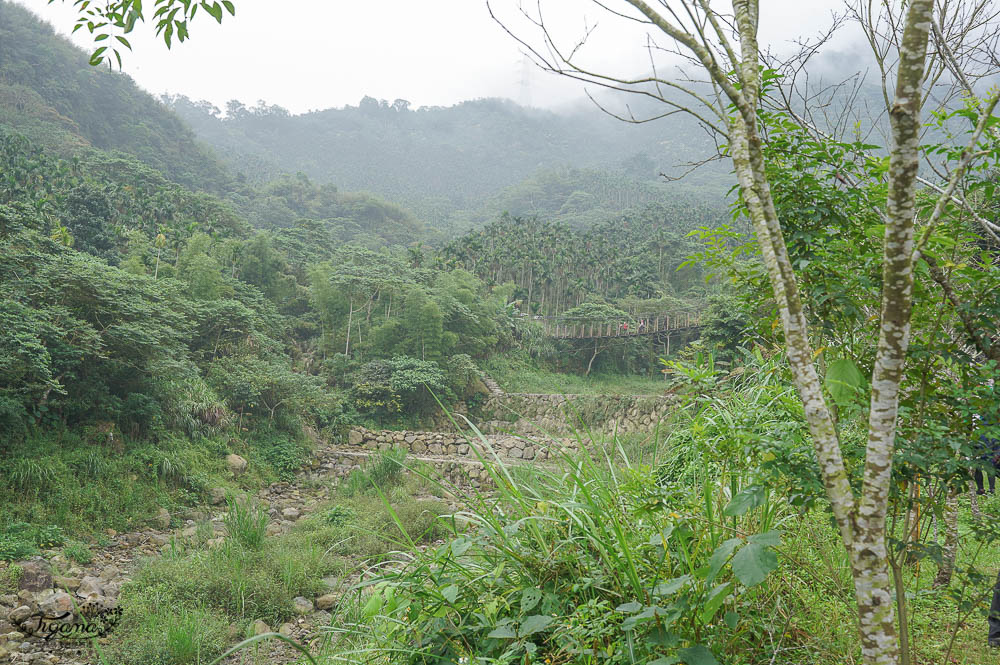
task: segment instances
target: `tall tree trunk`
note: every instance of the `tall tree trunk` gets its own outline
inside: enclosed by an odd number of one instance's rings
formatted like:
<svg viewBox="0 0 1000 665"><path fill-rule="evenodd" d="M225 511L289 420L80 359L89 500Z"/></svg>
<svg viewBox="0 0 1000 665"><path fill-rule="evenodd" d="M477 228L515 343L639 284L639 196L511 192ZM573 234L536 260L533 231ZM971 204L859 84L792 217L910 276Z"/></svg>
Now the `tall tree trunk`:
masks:
<svg viewBox="0 0 1000 665"><path fill-rule="evenodd" d="M347 324L347 338L345 348L345 356L349 355L350 342L351 330L352 317L353 313L353 301L349 299L349 318Z"/></svg>
<svg viewBox="0 0 1000 665"><path fill-rule="evenodd" d="M945 488L948 493L946 500L943 518L945 523L945 538L942 555L942 562L933 583L934 587L945 587L950 584L957 555L958 541L958 492L953 489Z"/></svg>

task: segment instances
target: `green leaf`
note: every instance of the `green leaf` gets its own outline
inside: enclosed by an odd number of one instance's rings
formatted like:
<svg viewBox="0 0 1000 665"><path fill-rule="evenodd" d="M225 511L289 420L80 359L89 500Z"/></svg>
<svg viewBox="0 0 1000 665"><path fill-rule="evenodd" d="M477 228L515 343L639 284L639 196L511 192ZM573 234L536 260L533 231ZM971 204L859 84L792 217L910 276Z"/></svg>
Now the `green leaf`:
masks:
<svg viewBox="0 0 1000 665"><path fill-rule="evenodd" d="M512 621L508 619L501 623L489 633L487 635L488 638L501 639L515 639L517 636L512 627Z"/></svg>
<svg viewBox="0 0 1000 665"><path fill-rule="evenodd" d="M724 616L724 621L727 626L731 629L735 629L738 624L739 618L738 614L732 611L727 611Z"/></svg>
<svg viewBox="0 0 1000 665"><path fill-rule="evenodd" d="M657 585L652 590L652 594L658 596L664 596L674 594L691 581L691 575L684 575ZM636 609L631 611L636 611L640 608L638 603L631 603L628 605L637 605ZM617 608L621 611L623 606Z"/></svg>
<svg viewBox="0 0 1000 665"><path fill-rule="evenodd" d="M748 587L756 585L763 581L768 574L777 567L778 561L775 553L763 545L755 543L748 543L732 559L733 572L742 583Z"/></svg>
<svg viewBox="0 0 1000 665"><path fill-rule="evenodd" d="M653 534L649 539L648 543L651 545L665 547L674 529L674 525L668 525L661 533Z"/></svg>
<svg viewBox="0 0 1000 665"><path fill-rule="evenodd" d="M451 549L453 556L459 557L463 555L472 547L473 543L470 539L460 538L451 543Z"/></svg>
<svg viewBox="0 0 1000 665"><path fill-rule="evenodd" d="M718 610L733 590L733 583L727 583L716 587L709 593L703 606L701 615L702 623L706 624L710 623Z"/></svg>
<svg viewBox="0 0 1000 665"><path fill-rule="evenodd" d="M678 653L682 662L688 665L719 665L718 662L711 651L703 645L694 645L696 646L680 649Z"/></svg>
<svg viewBox="0 0 1000 665"><path fill-rule="evenodd" d="M545 615L532 615L525 619L518 630L518 637L523 638L541 631L547 628L553 621L552 617Z"/></svg>
<svg viewBox="0 0 1000 665"><path fill-rule="evenodd" d="M454 604L454 603L457 598L459 590L457 586L453 585L450 585L441 590L441 594L450 604Z"/></svg>
<svg viewBox="0 0 1000 665"><path fill-rule="evenodd" d="M764 503L766 499L765 488L757 485L748 487L736 494L730 502L723 510L724 515L730 517L742 515L751 509L758 507Z"/></svg>
<svg viewBox="0 0 1000 665"><path fill-rule="evenodd" d="M90 62L91 65L99 65L102 61L102 54L107 50L107 46L103 46L93 51L95 52L91 55Z"/></svg>
<svg viewBox="0 0 1000 665"><path fill-rule="evenodd" d="M767 547L776 547L780 545L781 530L772 530L759 534L755 534L748 539L750 543L755 543Z"/></svg>
<svg viewBox="0 0 1000 665"><path fill-rule="evenodd" d="M362 610L362 614L365 618L370 619L377 615L381 610L383 602L382 595L377 592L370 596Z"/></svg>
<svg viewBox="0 0 1000 665"><path fill-rule="evenodd" d="M221 24L223 15L222 8L218 2L210 3L201 1L200 6Z"/></svg>
<svg viewBox="0 0 1000 665"><path fill-rule="evenodd" d="M859 390L864 384L864 379L859 369L851 358L841 358L829 363L824 383L834 402L839 406L846 406L856 399Z"/></svg>
<svg viewBox="0 0 1000 665"><path fill-rule="evenodd" d="M709 572L707 578L708 581L712 581L716 577L738 546L742 544L742 539L738 538L733 538L722 543L713 553L709 562Z"/></svg>
<svg viewBox="0 0 1000 665"><path fill-rule="evenodd" d="M642 604L632 601L634 602L625 603L620 605L615 609L619 612L626 613L632 613L637 612L643 608Z"/></svg>
<svg viewBox="0 0 1000 665"><path fill-rule="evenodd" d="M521 602L521 609L522 613L526 613L535 608L538 604L542 597L542 592L536 588L529 588L522 591Z"/></svg>

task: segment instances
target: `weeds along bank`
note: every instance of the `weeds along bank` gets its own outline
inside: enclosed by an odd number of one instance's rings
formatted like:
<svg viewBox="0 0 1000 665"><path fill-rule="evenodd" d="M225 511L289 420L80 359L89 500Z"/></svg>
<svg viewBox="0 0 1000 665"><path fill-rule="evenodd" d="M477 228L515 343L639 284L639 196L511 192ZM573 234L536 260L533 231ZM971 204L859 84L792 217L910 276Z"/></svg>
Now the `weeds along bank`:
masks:
<svg viewBox="0 0 1000 665"><path fill-rule="evenodd" d="M833 665L861 662L852 577L817 476L800 406L780 360L750 356L743 372L728 377L701 369L671 420L664 442L651 439L629 447L599 444L550 456L551 465L502 463L490 467L495 493L464 493L462 521L450 524L444 544L400 557L400 566L360 585L360 596L329 629L333 643L321 650L323 658L417 663L472 662L759 664L769 663ZM984 519L975 517L963 492L954 526L960 533L949 580L939 580L948 567L947 516L929 503L915 504L914 496L927 497L930 478L898 482L891 526L912 661L988 664L996 657L985 645L985 615L1000 559L996 530L997 498L979 503ZM863 434L842 421L851 459L859 461ZM699 394L707 377L719 385L711 397Z"/></svg>

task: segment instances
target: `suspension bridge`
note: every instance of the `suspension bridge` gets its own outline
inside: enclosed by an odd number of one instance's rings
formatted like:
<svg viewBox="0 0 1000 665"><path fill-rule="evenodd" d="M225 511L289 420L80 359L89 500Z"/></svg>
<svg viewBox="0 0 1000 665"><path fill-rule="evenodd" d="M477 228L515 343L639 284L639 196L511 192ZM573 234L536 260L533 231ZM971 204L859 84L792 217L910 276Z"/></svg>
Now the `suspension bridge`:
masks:
<svg viewBox="0 0 1000 665"><path fill-rule="evenodd" d="M701 328L700 315L696 313L665 313L657 315L643 316L614 321L572 320L559 317L544 317L542 320L545 336L561 339L576 339L634 337L667 337L674 332L693 331Z"/></svg>

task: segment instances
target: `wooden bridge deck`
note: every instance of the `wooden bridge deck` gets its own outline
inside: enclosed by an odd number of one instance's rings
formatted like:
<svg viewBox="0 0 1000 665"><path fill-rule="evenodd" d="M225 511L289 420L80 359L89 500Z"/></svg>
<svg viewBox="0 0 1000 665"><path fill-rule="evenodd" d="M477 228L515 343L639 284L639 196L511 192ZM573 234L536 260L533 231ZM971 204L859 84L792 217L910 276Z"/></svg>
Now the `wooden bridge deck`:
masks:
<svg viewBox="0 0 1000 665"><path fill-rule="evenodd" d="M701 327L700 315L685 313L683 314L664 314L656 316L641 317L623 322L628 324L628 331L622 328L622 321L609 322L560 320L556 319L548 319L544 321L544 331L546 336L562 339L576 339L630 337L661 336L680 331L693 330ZM643 320L647 323L640 328L639 322Z"/></svg>

